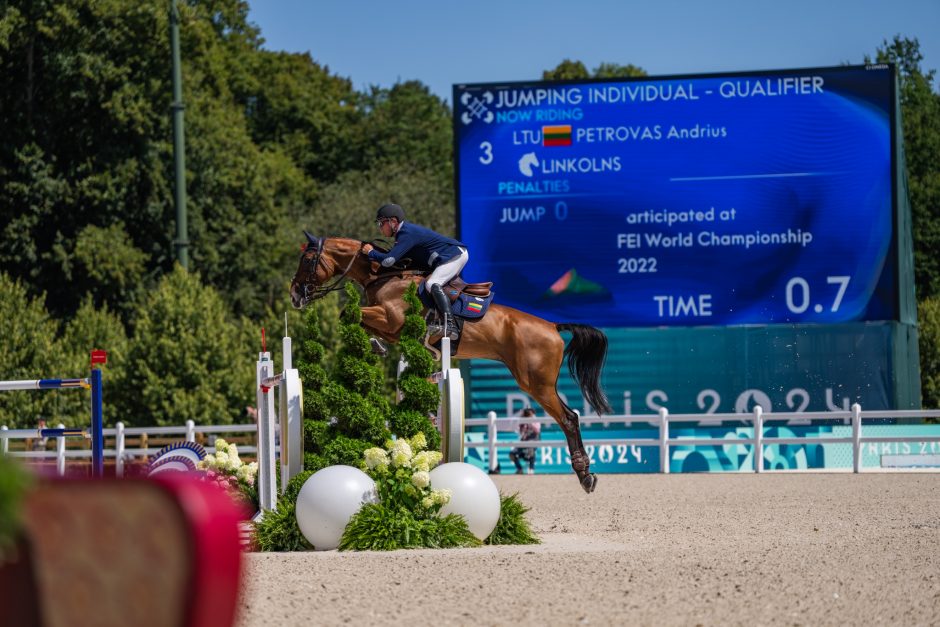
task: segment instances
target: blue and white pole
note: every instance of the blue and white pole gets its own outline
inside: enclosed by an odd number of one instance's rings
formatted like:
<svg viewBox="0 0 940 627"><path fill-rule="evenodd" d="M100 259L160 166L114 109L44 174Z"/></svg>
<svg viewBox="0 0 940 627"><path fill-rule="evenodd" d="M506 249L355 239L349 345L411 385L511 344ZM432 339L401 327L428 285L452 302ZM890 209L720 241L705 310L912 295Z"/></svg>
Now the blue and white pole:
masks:
<svg viewBox="0 0 940 627"><path fill-rule="evenodd" d="M104 477L103 442L102 381L102 371L93 365L97 363L106 363L106 354L102 351L92 351L92 369L90 378L72 379L50 379L7 381L0 381L0 391L68 389L81 388L91 390L91 425L90 432L79 428L57 428L37 429L38 437L66 437L77 436L90 437L92 450L92 473L94 477Z"/></svg>

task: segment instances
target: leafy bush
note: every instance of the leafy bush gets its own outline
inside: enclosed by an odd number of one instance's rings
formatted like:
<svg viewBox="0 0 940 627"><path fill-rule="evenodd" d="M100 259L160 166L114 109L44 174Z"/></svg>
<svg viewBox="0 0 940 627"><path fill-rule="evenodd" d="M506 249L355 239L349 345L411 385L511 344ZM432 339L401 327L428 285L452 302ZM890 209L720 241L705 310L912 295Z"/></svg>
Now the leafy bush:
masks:
<svg viewBox="0 0 940 627"><path fill-rule="evenodd" d="M922 399L923 405L927 408L933 409L940 408L940 298L926 298L918 304L919 342L920 363L921 367Z"/></svg>
<svg viewBox="0 0 940 627"><path fill-rule="evenodd" d="M539 544L540 540L531 530L529 523L525 518L525 513L529 511L518 498L518 493L508 496L501 495L500 517L494 530L484 542L489 545Z"/></svg>
<svg viewBox="0 0 940 627"><path fill-rule="evenodd" d="M4 455L0 455L0 566L2 566L7 552L13 544L20 525L20 504L23 496L31 483L30 475L23 470L17 461Z"/></svg>
<svg viewBox="0 0 940 627"><path fill-rule="evenodd" d="M307 470L300 473L290 480L284 494L279 498L276 510L266 512L263 518L256 524L254 537L260 551L294 551L309 550L313 548L302 534L296 520L296 500L302 486L314 471Z"/></svg>

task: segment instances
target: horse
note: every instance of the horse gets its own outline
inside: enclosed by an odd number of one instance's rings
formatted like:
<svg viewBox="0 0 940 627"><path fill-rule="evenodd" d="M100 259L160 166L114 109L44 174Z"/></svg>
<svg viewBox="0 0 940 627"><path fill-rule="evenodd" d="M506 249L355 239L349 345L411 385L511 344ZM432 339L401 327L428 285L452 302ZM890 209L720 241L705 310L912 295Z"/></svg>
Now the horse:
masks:
<svg viewBox="0 0 940 627"><path fill-rule="evenodd" d="M597 476L590 472L590 460L582 440L578 415L560 398L556 387L561 365L565 360L584 397L599 414L613 412L600 385L600 378L607 351L607 338L599 329L583 324L556 324L513 308L492 303L483 318L466 321L453 357L457 359L488 359L502 362L509 370L520 388L538 402L563 430L569 448L572 468L585 492L592 493L597 485ZM424 280L424 276L413 270L381 270L373 273L373 263L363 252L364 241L340 237L318 238L304 231L307 241L290 288L291 304L298 309L338 288L341 282L348 279L360 285L365 292L366 305L361 307L363 327L372 334L391 342L397 342L408 309L402 297L410 285ZM572 339L566 348L561 332L572 332Z"/></svg>

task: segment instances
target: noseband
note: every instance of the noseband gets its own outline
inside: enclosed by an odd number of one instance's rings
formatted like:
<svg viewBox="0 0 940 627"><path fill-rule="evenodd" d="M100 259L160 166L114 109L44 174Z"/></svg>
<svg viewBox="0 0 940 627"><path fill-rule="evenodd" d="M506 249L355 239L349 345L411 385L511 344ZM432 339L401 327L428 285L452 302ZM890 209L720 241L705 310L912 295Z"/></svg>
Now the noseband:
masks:
<svg viewBox="0 0 940 627"><path fill-rule="evenodd" d="M312 267L303 283L303 294L304 302L308 303L319 299L332 292L340 289L342 281L347 275L356 259L361 252L366 242L360 242L359 250L351 256L350 261L340 275L332 277L332 283L329 278L322 284L318 284L316 278L316 271L320 264L325 243L327 238L319 237L315 247L315 256L308 261L303 255L301 264L307 264ZM324 268L328 270L325 263ZM302 254L306 255L307 250ZM308 279L312 275L312 280Z"/></svg>

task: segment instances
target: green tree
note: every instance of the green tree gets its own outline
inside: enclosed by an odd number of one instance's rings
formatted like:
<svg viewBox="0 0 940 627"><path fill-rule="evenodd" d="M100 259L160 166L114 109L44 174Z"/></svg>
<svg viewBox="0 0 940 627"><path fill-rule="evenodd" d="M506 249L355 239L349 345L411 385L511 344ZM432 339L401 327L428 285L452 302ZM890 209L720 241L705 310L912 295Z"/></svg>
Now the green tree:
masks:
<svg viewBox="0 0 940 627"><path fill-rule="evenodd" d="M919 343L923 406L930 409L940 408L940 297L931 297L922 300L918 303Z"/></svg>
<svg viewBox="0 0 940 627"><path fill-rule="evenodd" d="M90 351L94 349L106 350L107 354L107 364L101 367L103 371L103 419L106 427L112 427L116 422L124 420L120 405L114 396L119 393L119 386L127 382L128 378L125 366L128 352L128 341L124 327L118 315L108 310L106 305L97 310L89 296L81 305L75 315L65 326L61 342L63 349L64 363L69 364L68 372L83 373L75 376L85 377L90 367ZM68 400L73 406L72 413L79 417L78 423L87 426L89 420L87 395L72 395Z"/></svg>
<svg viewBox="0 0 940 627"><path fill-rule="evenodd" d="M7 193L0 196L0 269L25 280L33 296L47 292L51 309L60 317L74 314L88 289L97 299L106 295L111 309L119 310L118 296L93 283L76 286L62 278L77 269L71 258L86 227L93 226L107 233L118 227L126 233L123 251L139 250L152 275L172 270L175 227L172 187L168 5L165 0L11 0L0 7L0 125L6 130L0 149L0 184ZM280 145L255 145L236 88L244 84L261 43L257 30L247 22L248 4L241 0L205 0L180 4L186 114L191 253L193 267L217 287L235 311L260 316L273 302L271 295L281 282L288 251L285 230L298 210L310 202L313 184Z"/></svg>
<svg viewBox="0 0 940 627"><path fill-rule="evenodd" d="M374 224L376 208L388 202L396 202L404 208L408 220L446 234L455 235L456 225L452 183L443 184L435 172L413 168L408 164L386 162L366 171L350 171L340 176L336 182L322 189L312 210L301 218L303 224L318 235L339 235L358 238L368 241L380 236Z"/></svg>
<svg viewBox="0 0 940 627"><path fill-rule="evenodd" d="M129 313L135 298L148 281L147 270L147 255L133 245L122 223L118 222L105 227L86 225L79 233L70 251L58 246L65 278L76 291L84 292L93 302L106 306L110 303L122 312ZM81 306L88 302L87 297Z"/></svg>
<svg viewBox="0 0 940 627"><path fill-rule="evenodd" d="M4 273L0 273L0 334L4 339L4 357L0 366L0 380L30 380L46 378L75 378L86 376L82 371L68 372L68 364L62 362L57 336L59 325L46 311L42 298L30 298L23 283L13 280ZM35 428L39 418L45 418L50 426L61 422L67 426L87 426L89 418L86 412L83 420L70 412L75 409L64 396L80 394L77 390L45 391L0 391L0 424L12 428Z"/></svg>
<svg viewBox="0 0 940 627"><path fill-rule="evenodd" d="M620 78L643 77L647 76L647 72L641 68L632 64L622 65L614 63L603 62L598 67L593 70L592 77L597 78Z"/></svg>
<svg viewBox="0 0 940 627"><path fill-rule="evenodd" d="M382 163L408 164L414 169L435 173L442 184L451 184L453 176L451 110L445 102L431 93L428 87L418 81L408 81L396 84L390 89L374 87L362 99L366 115L361 127L364 161L368 168L373 168Z"/></svg>
<svg viewBox="0 0 940 627"><path fill-rule="evenodd" d="M403 397L395 407L390 419L390 425L392 432L401 437L411 438L419 433L425 434L428 450L439 450L441 441L440 431L430 421L429 414L436 414L440 404L440 393L437 385L429 380L436 366L431 354L422 343L427 329L421 314L422 306L417 294L417 285L412 283L404 298L409 307L401 334L400 345L402 354L408 365L402 374L399 383Z"/></svg>
<svg viewBox="0 0 940 627"><path fill-rule="evenodd" d="M542 80L577 80L590 78L589 72L584 64L580 61L574 61L565 59L552 69L543 71Z"/></svg>
<svg viewBox="0 0 940 627"><path fill-rule="evenodd" d="M918 40L895 36L891 42L885 40L875 56L878 63L888 62L897 64L900 78L900 94L905 154L912 214L915 270L915 286L918 299L940 295L940 232L940 169L937 165L940 161L940 96L934 86L935 70L925 71L920 67L923 59Z"/></svg>
<svg viewBox="0 0 940 627"><path fill-rule="evenodd" d="M312 180L326 182L332 181L343 171L361 167L362 155L355 137L364 116L358 103L360 95L353 90L350 80L330 75L328 70L317 63L307 54L260 51L248 58L247 68L251 70L240 75L233 83L234 96L243 106L253 141L264 148L281 150Z"/></svg>
<svg viewBox="0 0 940 627"><path fill-rule="evenodd" d="M384 443L391 435L385 423L392 411L388 398L384 393L384 375L376 356L372 354L368 336L361 326L360 295L352 283L346 283L347 301L342 313L340 331L342 343L337 355L336 367L329 376L322 364L325 351L320 341L316 311L311 309L307 319L308 340L303 343L299 368L304 387L305 470L315 471L328 465L343 464L359 466L365 449Z"/></svg>
<svg viewBox="0 0 940 627"><path fill-rule="evenodd" d="M202 284L198 274L190 274L178 267L171 273L164 276L153 291L140 301L133 322L134 328L121 378L114 393L122 420L129 425L179 425L190 419L199 424L226 424L238 421L245 413L245 408L254 402L254 378L253 355L246 347L254 345L246 321L233 318L217 291Z"/></svg>
<svg viewBox="0 0 940 627"><path fill-rule="evenodd" d="M615 63L603 62L590 73L582 62L565 59L553 69L543 71L542 80L579 80L593 78L627 78L647 76L646 70L632 64L622 65Z"/></svg>

